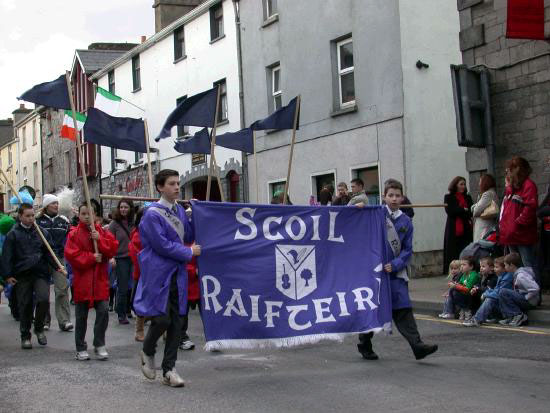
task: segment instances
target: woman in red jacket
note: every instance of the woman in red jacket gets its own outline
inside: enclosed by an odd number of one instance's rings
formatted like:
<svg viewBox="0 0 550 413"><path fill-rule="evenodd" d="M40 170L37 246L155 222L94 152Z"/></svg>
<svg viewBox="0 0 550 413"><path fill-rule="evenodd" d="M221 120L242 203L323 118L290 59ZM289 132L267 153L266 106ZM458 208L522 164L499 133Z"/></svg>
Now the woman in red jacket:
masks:
<svg viewBox="0 0 550 413"><path fill-rule="evenodd" d="M109 357L105 347L105 334L108 324L109 279L108 274L108 261L116 254L118 247L118 242L110 232L103 229L100 224L101 217L94 224L94 229L90 228L90 215L85 204L79 207L79 225L72 228L67 238L64 254L66 259L72 267L74 276L73 280L76 324L75 328L76 360L89 360L89 355L87 351L87 344L85 340L89 308L95 307L96 317L94 329L94 339L93 343L96 356L101 360L105 360ZM93 240L97 243L98 253L94 252Z"/></svg>
<svg viewBox="0 0 550 413"><path fill-rule="evenodd" d="M502 205L499 226L499 243L504 246L510 252L516 252L520 254L524 266L535 269L535 246L537 242L537 218L536 214L538 203L538 193L536 184L529 177L532 171L527 159L515 156L506 163L506 185L505 194Z"/></svg>

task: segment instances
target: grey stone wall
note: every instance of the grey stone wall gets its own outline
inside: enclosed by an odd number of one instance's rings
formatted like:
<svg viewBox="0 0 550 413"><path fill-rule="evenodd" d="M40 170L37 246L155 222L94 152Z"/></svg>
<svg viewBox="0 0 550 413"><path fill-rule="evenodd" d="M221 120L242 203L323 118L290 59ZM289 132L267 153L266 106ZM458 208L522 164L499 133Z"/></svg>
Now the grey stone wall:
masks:
<svg viewBox="0 0 550 413"><path fill-rule="evenodd" d="M491 82L491 103L496 144L496 175L499 193L504 190L505 161L516 154L529 160L533 170L532 178L538 186L540 198L544 197L549 181L549 170L546 161L550 155L550 42L538 40L519 40L506 38L507 0L458 0L461 29L460 39L464 63L470 66L482 65L490 68ZM470 186L475 194L478 190L477 182L481 173L487 169L487 159L484 150L468 149L466 157L467 168L470 173ZM550 0L545 0L546 29L550 26Z"/></svg>

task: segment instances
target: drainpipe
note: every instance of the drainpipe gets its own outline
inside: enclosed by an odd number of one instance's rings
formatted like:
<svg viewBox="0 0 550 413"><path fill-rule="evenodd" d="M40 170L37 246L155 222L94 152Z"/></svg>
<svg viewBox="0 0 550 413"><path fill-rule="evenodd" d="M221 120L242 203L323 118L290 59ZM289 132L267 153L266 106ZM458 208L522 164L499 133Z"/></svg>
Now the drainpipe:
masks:
<svg viewBox="0 0 550 413"><path fill-rule="evenodd" d="M241 25L240 16L240 0L233 0L233 6L234 10L236 34L237 48L238 77L239 79L239 96L240 118L240 127L241 129L245 127L245 109L244 105L243 82L242 59ZM243 202L249 202L248 171L248 160L246 152L242 152L242 172L243 194Z"/></svg>

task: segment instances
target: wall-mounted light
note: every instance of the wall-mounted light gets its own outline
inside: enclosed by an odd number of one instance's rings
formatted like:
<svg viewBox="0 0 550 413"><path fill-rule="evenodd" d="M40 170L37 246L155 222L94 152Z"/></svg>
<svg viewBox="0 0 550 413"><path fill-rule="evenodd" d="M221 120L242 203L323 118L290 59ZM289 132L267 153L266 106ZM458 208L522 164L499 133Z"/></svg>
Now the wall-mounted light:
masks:
<svg viewBox="0 0 550 413"><path fill-rule="evenodd" d="M419 59L416 63L416 67L420 70L429 68L429 66L428 64L423 62L420 60Z"/></svg>

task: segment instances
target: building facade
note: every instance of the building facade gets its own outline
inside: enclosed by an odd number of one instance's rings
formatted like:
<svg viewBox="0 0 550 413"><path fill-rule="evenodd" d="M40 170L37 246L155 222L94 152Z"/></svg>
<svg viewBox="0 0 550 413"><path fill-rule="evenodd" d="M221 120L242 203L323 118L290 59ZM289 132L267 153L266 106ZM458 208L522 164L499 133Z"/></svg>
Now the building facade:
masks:
<svg viewBox="0 0 550 413"><path fill-rule="evenodd" d="M349 181L356 177L362 178L371 203L379 203L384 180L394 178L404 182L406 195L415 203L441 203L451 178L465 173L464 151L456 147L456 132L449 64L460 60L458 41L459 22L454 0L429 0L418 2L391 0L327 0L319 7L311 7L311 2L301 1L284 2L241 0L240 4L245 120L247 125L265 116L297 95L301 96L300 128L297 134L289 191L291 202L305 205L311 196L317 198L323 185ZM255 176L254 156L248 156L250 199L262 203L269 202L274 192L284 187L288 167L290 131L257 133L258 176ZM416 271L425 274L440 274L445 218L444 209L418 209L414 218L415 230L414 246Z"/></svg>
<svg viewBox="0 0 550 413"><path fill-rule="evenodd" d="M209 160L209 156L178 153L173 149L176 139L185 139L201 128L174 128L171 137L157 143L153 142L167 117L183 99L219 85L221 92L217 130L218 134L241 129L241 115L234 5L232 1L209 0L204 2L186 1L174 2L196 6L183 16L166 25L157 21L158 32L138 46L102 69L92 76L99 86L111 91L125 100L121 103L119 115L147 119L153 160L159 169L175 169L181 174L182 196L189 198L205 199ZM225 197L228 201L243 201L244 195L242 157L240 152L217 146L215 155ZM114 151L104 147L101 156L101 168L104 182L126 181L126 175L132 175L134 167L143 164L145 160L143 155L121 150ZM165 15L161 9L172 2L157 1L155 9L156 17ZM220 200L219 187L213 182L211 200ZM148 187L143 185L142 190L147 191Z"/></svg>
<svg viewBox="0 0 550 413"><path fill-rule="evenodd" d="M13 167L14 155L14 151L16 150L16 146L14 137L13 118L9 118L4 120L0 120L0 169L2 169L10 182L15 185L15 172ZM9 197L11 194L10 188L2 175L0 182L0 212L5 212L11 209L9 205Z"/></svg>

